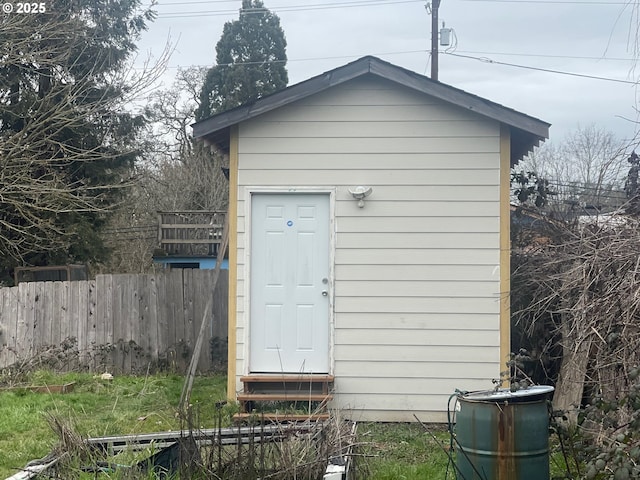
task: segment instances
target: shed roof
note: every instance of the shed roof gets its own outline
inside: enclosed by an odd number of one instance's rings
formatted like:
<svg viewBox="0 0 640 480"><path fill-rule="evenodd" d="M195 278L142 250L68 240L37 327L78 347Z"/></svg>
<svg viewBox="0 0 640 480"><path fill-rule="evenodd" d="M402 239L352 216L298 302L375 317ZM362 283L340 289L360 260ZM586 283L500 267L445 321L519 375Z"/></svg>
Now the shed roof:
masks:
<svg viewBox="0 0 640 480"><path fill-rule="evenodd" d="M223 147L227 146L231 126L258 116L362 76L371 75L382 78L473 112L511 127L511 160L512 164L518 161L548 136L550 124L538 119L488 100L371 56L366 56L357 60L271 94L201 121L192 125L195 138L200 138Z"/></svg>

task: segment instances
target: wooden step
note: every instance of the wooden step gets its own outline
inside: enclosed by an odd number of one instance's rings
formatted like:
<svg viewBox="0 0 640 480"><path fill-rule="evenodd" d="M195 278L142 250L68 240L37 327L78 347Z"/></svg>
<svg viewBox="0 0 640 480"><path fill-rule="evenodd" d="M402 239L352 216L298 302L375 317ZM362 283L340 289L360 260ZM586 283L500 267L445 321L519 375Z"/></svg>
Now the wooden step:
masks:
<svg viewBox="0 0 640 480"><path fill-rule="evenodd" d="M329 394L332 385L334 380L334 376L323 374L316 375L310 374L280 374L278 375L256 375L242 376L241 381L244 385L244 392L248 394L251 393L271 394L289 392L297 394L303 393L307 395L314 394Z"/></svg>
<svg viewBox="0 0 640 480"><path fill-rule="evenodd" d="M329 413L299 414L274 413L238 413L233 416L234 423L246 420L252 419L274 423L296 422L313 421L325 421L329 419Z"/></svg>
<svg viewBox="0 0 640 480"><path fill-rule="evenodd" d="M255 375L242 376L240 379L242 383L320 383L334 383L334 376L325 374L292 374L266 375L257 374Z"/></svg>
<svg viewBox="0 0 640 480"><path fill-rule="evenodd" d="M238 402L261 401L270 401L274 402L285 401L327 401L332 400L333 396L326 394L320 394L306 393L298 391L293 392L289 391L290 392L268 393L238 393L237 398Z"/></svg>

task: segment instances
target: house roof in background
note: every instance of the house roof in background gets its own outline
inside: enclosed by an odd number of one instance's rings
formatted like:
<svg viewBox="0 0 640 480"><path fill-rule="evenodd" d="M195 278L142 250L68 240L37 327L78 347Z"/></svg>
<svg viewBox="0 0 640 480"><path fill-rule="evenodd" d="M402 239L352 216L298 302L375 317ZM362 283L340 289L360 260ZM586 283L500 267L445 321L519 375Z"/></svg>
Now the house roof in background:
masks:
<svg viewBox="0 0 640 480"><path fill-rule="evenodd" d="M511 130L511 163L515 163L548 137L550 124L520 112L392 64L372 56L367 56L269 95L193 124L194 137L206 140L224 147L228 145L229 127L250 119L362 76L371 75L388 80L507 125Z"/></svg>

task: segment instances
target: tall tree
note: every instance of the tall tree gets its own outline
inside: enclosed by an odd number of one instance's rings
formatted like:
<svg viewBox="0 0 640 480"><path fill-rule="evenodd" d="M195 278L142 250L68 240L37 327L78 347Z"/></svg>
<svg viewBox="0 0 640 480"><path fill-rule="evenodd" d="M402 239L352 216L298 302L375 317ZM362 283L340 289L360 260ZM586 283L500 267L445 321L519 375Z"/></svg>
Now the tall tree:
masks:
<svg viewBox="0 0 640 480"><path fill-rule="evenodd" d="M141 9L139 0L53 0L40 4L47 12L27 15L12 14L0 16L0 191L0 270L5 274L17 264L43 265L62 262L85 262L105 258L106 252L98 234L109 208L118 200L119 192L127 182L131 167L141 151L138 134L144 123L141 115L132 114L125 106L149 78L132 79L128 70L130 56L135 50L135 41L155 15L151 10Z"/></svg>
<svg viewBox="0 0 640 480"><path fill-rule="evenodd" d="M222 35L216 46L216 65L208 71L200 95L200 105L196 112L196 120L201 120L215 114L236 107L246 102L272 93L287 86L288 80L286 65L286 39L278 16L269 11L260 0L243 0L242 8L238 19L225 24Z"/></svg>

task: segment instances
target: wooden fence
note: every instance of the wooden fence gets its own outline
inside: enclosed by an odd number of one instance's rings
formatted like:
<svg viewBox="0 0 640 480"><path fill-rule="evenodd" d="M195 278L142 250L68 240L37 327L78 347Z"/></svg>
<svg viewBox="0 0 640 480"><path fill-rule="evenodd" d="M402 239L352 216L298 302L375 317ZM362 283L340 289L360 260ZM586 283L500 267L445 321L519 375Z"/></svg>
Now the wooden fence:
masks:
<svg viewBox="0 0 640 480"><path fill-rule="evenodd" d="M221 271L216 290L212 290L213 270L177 269L154 275L98 275L95 280L64 282L26 282L14 287L0 288L0 368L27 363L38 366L65 369L77 368L118 373L139 373L151 368L168 368L183 373L189 363L208 300L213 296L213 307L209 319L210 327L199 358L199 371L206 371L226 365L228 275L226 270Z"/></svg>

